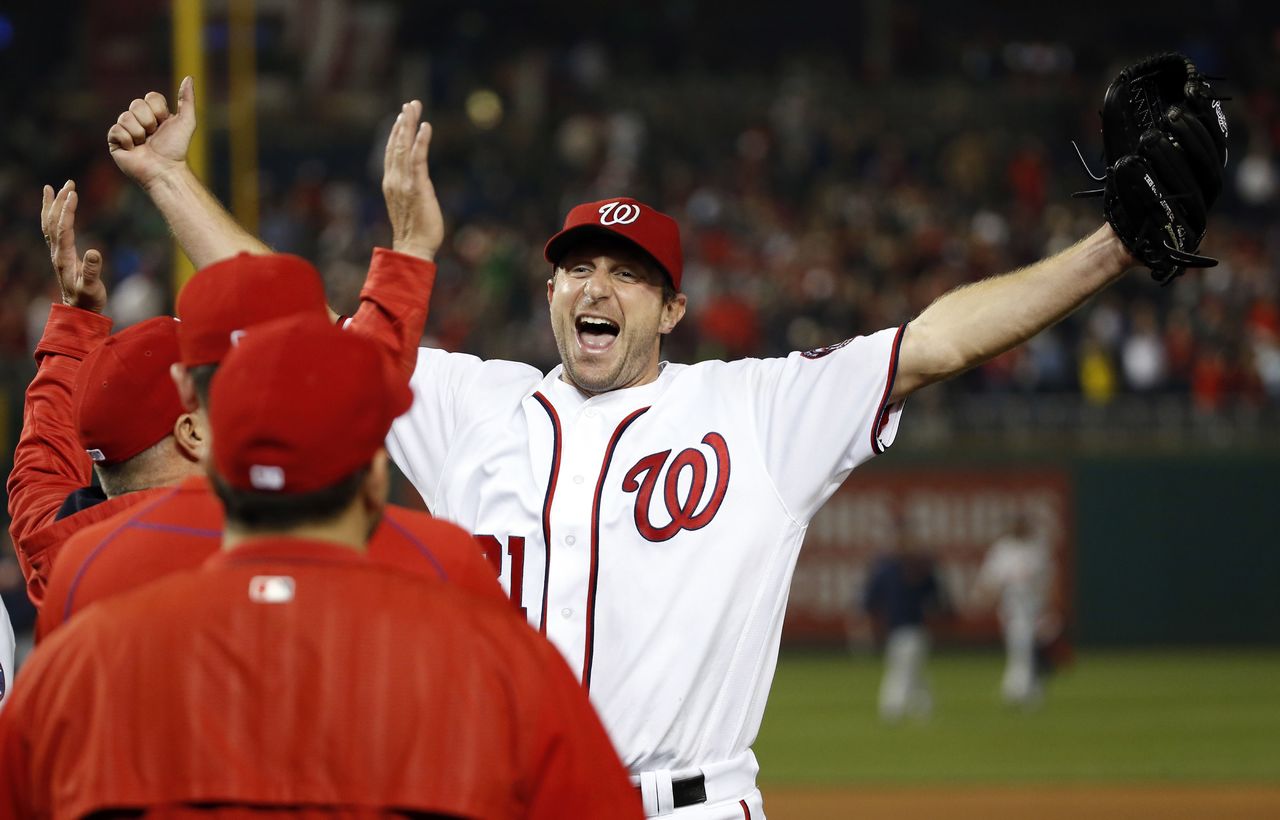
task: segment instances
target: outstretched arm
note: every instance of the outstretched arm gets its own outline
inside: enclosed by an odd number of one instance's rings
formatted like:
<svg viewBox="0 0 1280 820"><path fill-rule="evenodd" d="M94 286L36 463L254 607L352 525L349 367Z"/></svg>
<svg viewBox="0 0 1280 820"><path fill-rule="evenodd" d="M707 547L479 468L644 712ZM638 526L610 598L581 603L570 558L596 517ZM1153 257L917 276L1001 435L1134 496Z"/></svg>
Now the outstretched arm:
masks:
<svg viewBox="0 0 1280 820"><path fill-rule="evenodd" d="M161 212L178 242L196 267L201 268L241 252L270 253L272 249L242 228L198 179L187 164L186 156L196 125L196 109L192 77L187 77L181 82L176 113L171 113L164 95L154 91L134 100L107 133L109 152L119 168L142 187Z"/></svg>
<svg viewBox="0 0 1280 820"><path fill-rule="evenodd" d="M960 287L943 295L908 324L900 349L898 367L890 402L899 402L920 388L951 377L1003 353L1063 319L1137 263L1109 226L1105 226L1054 256L1021 269Z"/></svg>

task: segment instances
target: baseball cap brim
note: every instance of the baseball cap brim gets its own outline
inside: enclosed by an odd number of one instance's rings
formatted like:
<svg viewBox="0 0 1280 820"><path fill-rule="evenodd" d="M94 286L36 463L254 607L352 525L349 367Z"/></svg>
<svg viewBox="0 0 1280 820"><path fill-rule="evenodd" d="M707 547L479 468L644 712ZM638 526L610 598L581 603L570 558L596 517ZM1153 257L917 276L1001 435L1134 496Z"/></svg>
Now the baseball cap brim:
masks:
<svg viewBox="0 0 1280 820"><path fill-rule="evenodd" d="M646 249L627 235L606 226L588 224L575 226L561 230L549 239L544 249L544 259L554 265L559 263L572 247L594 239L603 238L624 243L642 256L645 261L653 265L664 274L669 284L673 283L671 272Z"/></svg>

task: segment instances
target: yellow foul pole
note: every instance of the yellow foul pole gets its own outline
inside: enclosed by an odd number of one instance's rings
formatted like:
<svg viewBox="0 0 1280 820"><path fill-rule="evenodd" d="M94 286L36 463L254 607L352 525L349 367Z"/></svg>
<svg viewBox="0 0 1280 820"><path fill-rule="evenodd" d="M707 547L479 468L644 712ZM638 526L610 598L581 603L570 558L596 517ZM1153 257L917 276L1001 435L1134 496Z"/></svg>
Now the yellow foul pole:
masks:
<svg viewBox="0 0 1280 820"><path fill-rule="evenodd" d="M259 175L257 150L255 0L229 0L229 59L230 87L229 147L231 171L231 198L232 212L239 224L252 235L258 235L259 209Z"/></svg>
<svg viewBox="0 0 1280 820"><path fill-rule="evenodd" d="M174 103L176 107L176 90L184 77L189 75L195 78L199 91L206 103L207 113L208 89L203 31L205 17L203 0L172 0L172 34ZM196 177L207 184L208 174L207 125L199 124L194 134L187 155L187 162ZM173 274L174 293L177 293L194 272L193 265L175 242Z"/></svg>

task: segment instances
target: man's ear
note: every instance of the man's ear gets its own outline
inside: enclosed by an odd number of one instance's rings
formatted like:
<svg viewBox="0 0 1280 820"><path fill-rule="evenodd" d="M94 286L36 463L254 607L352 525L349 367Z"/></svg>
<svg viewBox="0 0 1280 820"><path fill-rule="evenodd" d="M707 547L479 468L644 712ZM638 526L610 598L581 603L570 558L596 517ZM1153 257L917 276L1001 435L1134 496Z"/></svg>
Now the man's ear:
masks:
<svg viewBox="0 0 1280 820"><path fill-rule="evenodd" d="M682 293L678 293L671 301L663 305L662 314L659 326L659 333L668 334L673 330L685 315L687 304L687 297Z"/></svg>
<svg viewBox="0 0 1280 820"><path fill-rule="evenodd" d="M554 277L547 279L547 299L549 306L551 303L553 298L555 283L555 278Z"/></svg>
<svg viewBox="0 0 1280 820"><path fill-rule="evenodd" d="M380 448L374 456L360 493L368 510L379 515L387 502L390 490L390 475L388 455L385 449Z"/></svg>
<svg viewBox="0 0 1280 820"><path fill-rule="evenodd" d="M185 366L180 363L173 363L170 367L170 375L174 383L185 409L189 412L194 412L199 408L200 404L194 381Z"/></svg>
<svg viewBox="0 0 1280 820"><path fill-rule="evenodd" d="M203 463L209 461L209 449L210 443L208 433L203 414L198 412L193 413L189 412L180 415L175 422L173 433L179 451L183 457L192 462Z"/></svg>

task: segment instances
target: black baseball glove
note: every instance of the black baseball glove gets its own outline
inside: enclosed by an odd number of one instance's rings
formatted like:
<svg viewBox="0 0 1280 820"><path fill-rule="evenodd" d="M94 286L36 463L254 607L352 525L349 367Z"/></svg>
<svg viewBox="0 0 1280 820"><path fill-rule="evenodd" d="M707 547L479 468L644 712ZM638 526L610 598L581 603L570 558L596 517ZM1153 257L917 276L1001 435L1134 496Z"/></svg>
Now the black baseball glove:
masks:
<svg viewBox="0 0 1280 820"><path fill-rule="evenodd" d="M1195 253L1204 237L1209 211L1222 190L1228 129L1220 98L1215 97L1209 82L1182 54L1168 53L1151 57L1124 69L1107 88L1101 113L1106 170L1104 188L1083 193L1104 196L1104 215L1129 251L1151 270L1153 278L1165 285L1188 267L1212 267L1218 261Z"/></svg>

